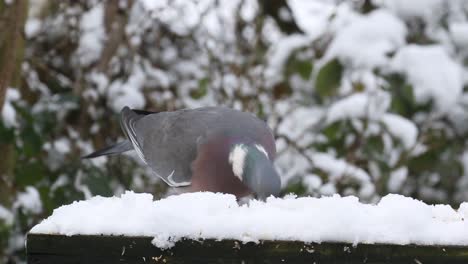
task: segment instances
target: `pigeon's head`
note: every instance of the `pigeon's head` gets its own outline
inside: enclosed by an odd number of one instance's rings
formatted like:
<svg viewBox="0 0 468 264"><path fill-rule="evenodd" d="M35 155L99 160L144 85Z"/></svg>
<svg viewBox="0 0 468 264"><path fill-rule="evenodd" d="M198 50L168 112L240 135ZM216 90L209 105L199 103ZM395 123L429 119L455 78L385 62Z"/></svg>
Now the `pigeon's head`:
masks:
<svg viewBox="0 0 468 264"><path fill-rule="evenodd" d="M267 151L259 144L235 144L230 148L229 159L229 163L231 164L234 175L240 179L258 198L263 199L271 195L276 196L279 194L281 186L280 178L274 167L272 162L269 158Z"/></svg>

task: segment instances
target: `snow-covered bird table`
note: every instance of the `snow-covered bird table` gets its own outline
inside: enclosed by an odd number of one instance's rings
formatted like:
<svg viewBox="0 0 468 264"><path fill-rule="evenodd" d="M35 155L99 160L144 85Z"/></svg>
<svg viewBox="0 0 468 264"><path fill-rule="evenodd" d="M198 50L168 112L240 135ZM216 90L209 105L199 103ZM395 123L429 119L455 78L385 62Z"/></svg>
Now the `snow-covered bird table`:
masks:
<svg viewBox="0 0 468 264"><path fill-rule="evenodd" d="M371 263L468 263L468 214L468 203L462 203L456 211L447 205L428 205L420 201L398 195L387 195L376 205L360 203L356 197L345 197L335 196L319 198L299 198L292 196L281 198L268 198L265 202L253 200L247 204L239 205L234 196L225 194L203 193L190 193L178 195L155 201L152 195L127 192L119 197L95 197L89 200L76 202L56 209L51 216L31 229L27 241L28 263L174 263L279 263L285 261L292 263Z"/></svg>

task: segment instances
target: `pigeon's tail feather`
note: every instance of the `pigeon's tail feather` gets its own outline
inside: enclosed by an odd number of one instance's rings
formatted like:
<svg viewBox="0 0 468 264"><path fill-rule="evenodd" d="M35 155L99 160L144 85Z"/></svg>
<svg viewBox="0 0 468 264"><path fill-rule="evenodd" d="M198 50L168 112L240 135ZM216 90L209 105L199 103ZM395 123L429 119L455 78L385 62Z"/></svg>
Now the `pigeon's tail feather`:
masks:
<svg viewBox="0 0 468 264"><path fill-rule="evenodd" d="M133 145L132 144L129 140L125 140L125 141L120 142L104 148L96 151L88 155L82 157L82 159L86 159L93 158L106 155L114 155L122 153L133 149Z"/></svg>

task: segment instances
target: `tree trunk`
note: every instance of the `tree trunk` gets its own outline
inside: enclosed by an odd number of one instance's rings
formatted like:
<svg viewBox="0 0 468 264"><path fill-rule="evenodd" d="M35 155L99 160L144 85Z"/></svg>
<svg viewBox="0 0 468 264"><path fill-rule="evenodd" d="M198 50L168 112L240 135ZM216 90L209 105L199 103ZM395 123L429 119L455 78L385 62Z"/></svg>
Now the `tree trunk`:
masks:
<svg viewBox="0 0 468 264"><path fill-rule="evenodd" d="M19 84L21 72L21 64L23 57L25 40L24 39L24 27L27 14L27 0L18 0L13 2L10 4L5 4L5 0L0 2L0 84L0 106L3 107L6 90L9 86L16 86Z"/></svg>
<svg viewBox="0 0 468 264"><path fill-rule="evenodd" d="M8 87L18 87L20 83L21 71L21 64L23 57L25 40L24 37L24 27L27 14L27 9L28 5L27 0L16 0L7 5L4 1L0 1L0 118L5 100L6 91ZM14 146L13 142L4 142L0 141L0 149L1 153L0 164L0 204L8 208L10 207L14 196L13 182L14 178L13 172L14 164ZM2 253L0 250L0 260Z"/></svg>

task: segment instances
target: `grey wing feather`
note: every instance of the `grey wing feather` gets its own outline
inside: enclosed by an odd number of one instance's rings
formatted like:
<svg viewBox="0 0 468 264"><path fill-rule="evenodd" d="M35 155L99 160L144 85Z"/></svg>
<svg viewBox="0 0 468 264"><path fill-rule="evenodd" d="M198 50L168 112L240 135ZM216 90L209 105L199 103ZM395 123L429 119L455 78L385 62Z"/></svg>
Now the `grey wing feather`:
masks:
<svg viewBox="0 0 468 264"><path fill-rule="evenodd" d="M164 164L166 161L158 159L153 159L153 155L148 156L148 154L145 155L150 149L155 148L151 151L159 151L158 146L151 144L151 141L145 145L145 136L140 136L147 134L145 130L137 132L136 127L137 121L151 113L139 113L128 108L129 107L124 107L121 112L121 126L126 135L129 139L132 144L138 155L144 163L151 167L158 177L162 179L169 185L173 187L177 187L190 185L190 182L182 182L178 183L172 180L174 172L174 170L170 173L166 175L159 168L158 164Z"/></svg>
<svg viewBox="0 0 468 264"><path fill-rule="evenodd" d="M145 113L138 113L124 106L121 113L121 125L123 130L132 144L138 155L155 173L169 185L173 187L179 187L191 185L191 163L196 157L196 138L201 131L195 132L194 128L198 126L190 125L191 129L183 128L189 120L185 114L187 110L181 110L173 112L164 112L151 114Z"/></svg>
<svg viewBox="0 0 468 264"><path fill-rule="evenodd" d="M209 123L217 116L216 112L205 112L201 115L193 110L180 110L173 112L164 112L146 116L136 123L136 128L139 141L144 141L143 148L143 153L147 160L147 164L167 183L171 186L177 187L190 185L192 176L191 165L196 158L199 139L204 137L208 131Z"/></svg>

